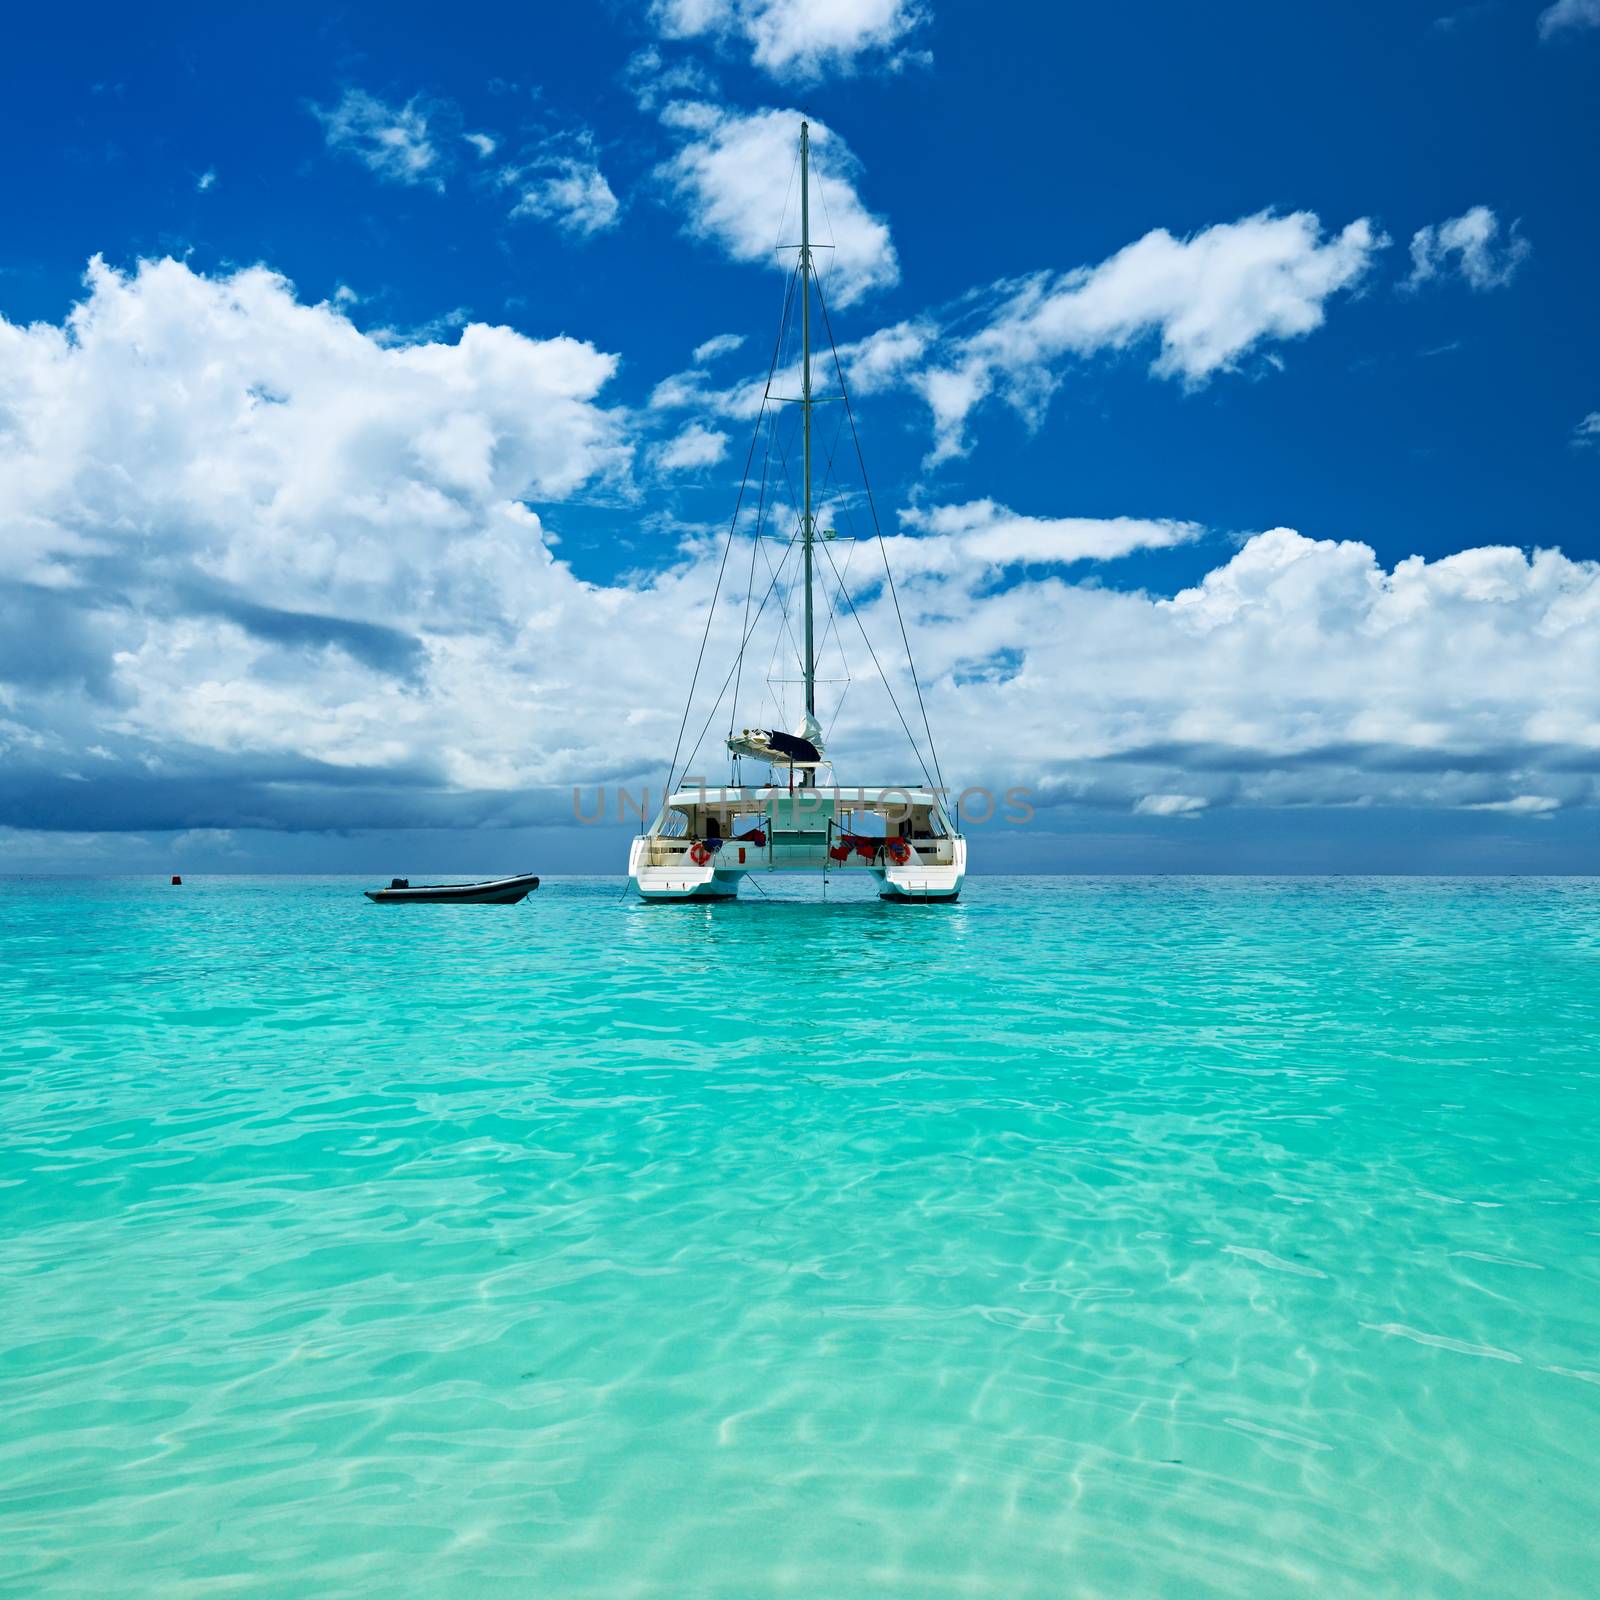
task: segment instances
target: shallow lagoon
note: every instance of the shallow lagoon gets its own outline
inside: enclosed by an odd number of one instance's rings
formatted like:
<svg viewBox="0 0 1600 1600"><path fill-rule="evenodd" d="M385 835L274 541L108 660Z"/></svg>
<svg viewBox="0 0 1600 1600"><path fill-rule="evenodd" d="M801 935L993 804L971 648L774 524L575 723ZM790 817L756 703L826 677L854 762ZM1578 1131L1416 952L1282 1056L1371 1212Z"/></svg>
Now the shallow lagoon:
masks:
<svg viewBox="0 0 1600 1600"><path fill-rule="evenodd" d="M833 890L834 903L638 906L612 880L552 879L522 907L377 909L341 879L6 880L0 901L0 1593L21 1595L840 1596L1585 1596L1595 1592L1594 1441L1600 1434L1600 884L1590 880L973 879L958 907L894 907Z"/></svg>

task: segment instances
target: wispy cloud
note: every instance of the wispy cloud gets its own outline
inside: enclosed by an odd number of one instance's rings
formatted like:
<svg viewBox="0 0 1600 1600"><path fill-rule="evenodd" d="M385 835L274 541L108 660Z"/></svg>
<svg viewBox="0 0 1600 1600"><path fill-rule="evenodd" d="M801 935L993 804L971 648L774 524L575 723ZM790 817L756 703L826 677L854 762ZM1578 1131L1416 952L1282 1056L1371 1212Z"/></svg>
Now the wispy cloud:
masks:
<svg viewBox="0 0 1600 1600"><path fill-rule="evenodd" d="M511 212L512 217L534 217L549 221L568 234L585 238L616 226L622 208L606 177L593 159L584 156L542 155L521 166L505 169L501 180L520 195Z"/></svg>
<svg viewBox="0 0 1600 1600"><path fill-rule="evenodd" d="M1507 799L1475 803L1469 809L1506 812L1515 815L1539 818L1548 818L1561 808L1561 801L1553 797L1530 794L1519 794Z"/></svg>
<svg viewBox="0 0 1600 1600"><path fill-rule="evenodd" d="M622 75L624 85L634 97L641 111L653 113L670 100L681 98L715 98L718 92L716 78L698 62L691 59L669 60L652 44L637 51L629 60Z"/></svg>
<svg viewBox="0 0 1600 1600"><path fill-rule="evenodd" d="M1199 796L1177 793L1145 794L1138 799L1133 808L1135 814L1153 817L1195 819L1208 807L1208 800Z"/></svg>
<svg viewBox="0 0 1600 1600"><path fill-rule="evenodd" d="M937 311L889 325L838 348L848 383L857 394L908 387L927 402L935 434L927 468L966 454L968 419L990 399L1002 400L1033 426L1041 420L1068 361L1152 346L1151 374L1197 388L1269 346L1305 336L1321 326L1334 296L1357 290L1388 239L1365 218L1327 236L1315 214L1300 212L1287 216L1262 213L1181 238L1158 228L1096 265L1000 281ZM754 415L764 386L750 379L716 390L699 370L671 375L658 384L650 403L657 409L696 404L733 418ZM760 260L754 233L739 249Z"/></svg>
<svg viewBox="0 0 1600 1600"><path fill-rule="evenodd" d="M988 498L967 503L903 509L900 523L916 533L888 538L886 545L893 570L914 573L996 570L1021 566L1048 566L1112 560L1140 550L1163 549L1193 542L1205 532L1197 523L1167 519L1113 518L1054 518L1020 515Z"/></svg>
<svg viewBox="0 0 1600 1600"><path fill-rule="evenodd" d="M1570 441L1573 447L1583 449L1595 448L1600 449L1600 411L1595 411L1586 415L1574 428Z"/></svg>
<svg viewBox="0 0 1600 1600"><path fill-rule="evenodd" d="M1600 27L1600 0L1559 0L1541 12L1538 21L1538 29L1541 39L1548 40L1561 34Z"/></svg>
<svg viewBox="0 0 1600 1600"><path fill-rule="evenodd" d="M837 346L837 353L851 391L858 398L910 383L938 335L938 328L928 320L899 322ZM698 407L714 414L746 421L759 411L766 388L765 376L747 376L721 388L713 385L703 362L690 369L669 375L656 384L648 403L653 411ZM772 384L776 393L793 393L800 381L797 365L776 371Z"/></svg>
<svg viewBox="0 0 1600 1600"><path fill-rule="evenodd" d="M396 108L364 90L349 87L334 106L310 108L323 124L327 146L362 162L382 180L443 191L462 145L470 147L480 161L488 162L502 150L502 139L485 131L463 131L461 109L451 101L416 96ZM594 156L592 135L581 127L546 133L527 145L522 154L483 174L472 186L479 195L513 191L511 217L546 220L571 237L586 238L616 226L622 205Z"/></svg>
<svg viewBox="0 0 1600 1600"><path fill-rule="evenodd" d="M327 148L349 155L364 164L382 180L407 185L424 185L443 192L443 174L447 164L430 131L430 111L421 96L415 96L403 106L394 107L364 90L350 86L332 107L312 106L313 113L323 125Z"/></svg>
<svg viewBox="0 0 1600 1600"><path fill-rule="evenodd" d="M746 342L746 336L741 334L728 333L715 336L697 345L691 355L696 366L701 366L741 348Z"/></svg>
<svg viewBox="0 0 1600 1600"><path fill-rule="evenodd" d="M209 168L197 178L195 185L197 192L205 193L213 189L217 182L217 174L214 168Z"/></svg>
<svg viewBox="0 0 1600 1600"><path fill-rule="evenodd" d="M1436 34L1446 35L1460 32L1466 24L1476 22L1494 10L1495 0L1478 0L1478 3L1468 5L1455 12L1440 15L1433 20L1430 27Z"/></svg>
<svg viewBox="0 0 1600 1600"><path fill-rule="evenodd" d="M1424 283L1455 274L1476 292L1483 292L1508 286L1531 253L1532 246L1513 224L1502 239L1495 211L1479 204L1456 218L1418 229L1411 240L1412 273L1401 287L1414 291Z"/></svg>

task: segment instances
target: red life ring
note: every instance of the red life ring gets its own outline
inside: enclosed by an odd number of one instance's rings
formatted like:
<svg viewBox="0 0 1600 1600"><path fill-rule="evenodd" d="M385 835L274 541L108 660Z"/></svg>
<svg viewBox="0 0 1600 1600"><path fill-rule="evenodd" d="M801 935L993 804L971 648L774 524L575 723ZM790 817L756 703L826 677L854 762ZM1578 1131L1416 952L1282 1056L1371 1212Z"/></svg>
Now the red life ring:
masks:
<svg viewBox="0 0 1600 1600"><path fill-rule="evenodd" d="M712 853L702 841L696 841L691 847L689 853L692 860L698 865L703 866L711 860Z"/></svg>
<svg viewBox="0 0 1600 1600"><path fill-rule="evenodd" d="M898 837L891 837L886 842L885 848L891 860L896 864L903 864L911 858L911 847L905 839Z"/></svg>

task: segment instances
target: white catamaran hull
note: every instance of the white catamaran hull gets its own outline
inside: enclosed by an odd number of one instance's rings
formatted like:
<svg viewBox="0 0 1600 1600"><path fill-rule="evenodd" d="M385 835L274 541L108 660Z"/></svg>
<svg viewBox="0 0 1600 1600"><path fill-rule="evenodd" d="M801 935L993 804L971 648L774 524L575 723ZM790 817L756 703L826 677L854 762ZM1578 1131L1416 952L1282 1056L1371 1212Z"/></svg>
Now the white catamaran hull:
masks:
<svg viewBox="0 0 1600 1600"><path fill-rule="evenodd" d="M752 875L817 872L831 878L868 874L876 880L880 898L904 902L953 901L959 897L966 873L967 843L959 834L905 842L905 860L896 860L873 840L851 838L866 849L847 848L842 861L836 852L842 836L838 826L764 831L760 844L737 834L721 839L708 854L703 840L696 848L699 829L688 835L666 835L654 830L635 838L630 846L629 884L643 899L653 901L719 900L736 899L742 879ZM696 853L707 854L707 860L696 861Z"/></svg>
<svg viewBox="0 0 1600 1600"><path fill-rule="evenodd" d="M965 878L967 853L965 838L956 837L951 841L954 860L948 863L921 860L915 851L912 859L903 864L887 862L881 870L880 898L910 901L954 901L959 895Z"/></svg>
<svg viewBox="0 0 1600 1600"><path fill-rule="evenodd" d="M703 866L697 864L685 853L666 864L651 864L651 836L635 837L630 850L629 882L639 895L646 900L667 901L729 899L737 897L738 882L745 874L743 870L719 870L715 858Z"/></svg>

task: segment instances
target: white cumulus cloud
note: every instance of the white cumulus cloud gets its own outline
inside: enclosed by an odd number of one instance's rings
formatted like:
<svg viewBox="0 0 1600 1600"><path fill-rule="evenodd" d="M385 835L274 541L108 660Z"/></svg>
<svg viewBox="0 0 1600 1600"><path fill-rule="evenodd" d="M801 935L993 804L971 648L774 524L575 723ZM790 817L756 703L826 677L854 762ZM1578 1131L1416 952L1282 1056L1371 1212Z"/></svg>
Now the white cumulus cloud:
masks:
<svg viewBox="0 0 1600 1600"><path fill-rule="evenodd" d="M1534 815L1523 795L1586 808L1600 801L1600 563L1508 547L1472 548L1431 562L1415 556L1385 568L1369 546L1277 529L1253 536L1199 582L1169 597L1070 579L1062 569L1015 573L1001 586L988 562L953 560L915 567L898 541L890 547L903 576L897 588L946 775L955 783L1026 784L1044 806L1058 802L1173 815L1230 805L1496 807L1508 816ZM904 742L847 618L840 627L855 678L829 750L845 773L869 770ZM908 674L894 647L899 624L873 551L855 557L825 544L828 583L844 578L902 703L917 718Z"/></svg>
<svg viewBox="0 0 1600 1600"><path fill-rule="evenodd" d="M122 273L95 262L83 300L64 325L0 323L0 828L65 828L87 836L130 830L513 824L570 818L570 785L656 778L676 731L722 550L693 529L655 571L612 578L574 572L557 540L566 499L625 481L632 419L603 400L618 359L579 340L471 324L442 340L386 345L261 267L212 278L170 259ZM889 547L945 774L952 783L1027 784L1038 801L1176 817L1232 805L1390 805L1495 808L1509 826L1600 800L1600 563L1502 544L1386 564L1364 543L1260 532L1178 593L1119 590L1074 566L1187 543L1198 531L1182 520L1025 515L979 500L917 509ZM906 776L899 722L848 612L818 630L827 651L848 643L853 686L829 741L844 782ZM902 706L915 702L877 552L823 545L824 590L847 586ZM743 610L714 611L708 658L728 662ZM765 570L741 538L728 570Z"/></svg>
<svg viewBox="0 0 1600 1600"><path fill-rule="evenodd" d="M597 402L617 360L574 338L529 339L509 329L470 324L452 342L388 346L360 332L332 305L304 306L282 278L259 267L212 279L167 259L126 274L92 263L86 296L64 327L0 325L0 680L24 695L0 744L19 783L22 756L49 775L80 765L76 750L99 748L131 806L143 788L183 779L203 807L210 775L396 767L399 785L513 771L522 757L488 728L510 708L538 727L538 704L587 653L599 669L608 606L558 568L532 499L550 504L627 468L622 422ZM513 660L523 661L522 689L499 682Z"/></svg>
<svg viewBox="0 0 1600 1600"><path fill-rule="evenodd" d="M1418 229L1411 241L1412 272L1404 287L1414 290L1424 283L1456 272L1475 292L1507 287L1531 252L1530 242L1516 231L1515 223L1501 240L1499 222L1492 208L1478 204L1456 218Z"/></svg>
<svg viewBox="0 0 1600 1600"><path fill-rule="evenodd" d="M727 433L710 429L693 422L655 451L654 458L661 470L672 472L700 469L718 463L726 454L729 442Z"/></svg>
<svg viewBox="0 0 1600 1600"><path fill-rule="evenodd" d="M965 451L965 419L987 396L996 392L1025 414L1036 416L1055 388L1061 358L1125 349L1149 341L1157 346L1151 372L1195 386L1236 365L1264 342L1300 338L1322 325L1329 298L1358 284L1385 240L1365 218L1326 238L1316 215L1304 211L1282 216L1264 212L1179 239L1165 229L1153 230L1096 266L1036 275L1015 283L996 285L990 310L976 331L948 340L918 381L935 423L934 462Z"/></svg>
<svg viewBox="0 0 1600 1600"><path fill-rule="evenodd" d="M734 261L759 263L787 273L792 268L793 256L777 247L799 243L798 195L792 184L802 113L769 109L745 114L704 102L678 101L663 110L662 121L682 142L675 154L658 172L682 206L686 231L721 247ZM811 121L813 242L831 242L832 250L818 252L818 267L830 299L841 307L899 280L899 266L888 224L868 209L857 190L861 167L843 141L823 123Z"/></svg>
<svg viewBox="0 0 1600 1600"><path fill-rule="evenodd" d="M865 57L877 57L896 69L904 60L894 50L925 18L924 8L913 0L656 0L651 12L663 35L674 40L707 36L742 42L749 50L752 62L775 76L810 80L830 70L854 71Z"/></svg>

